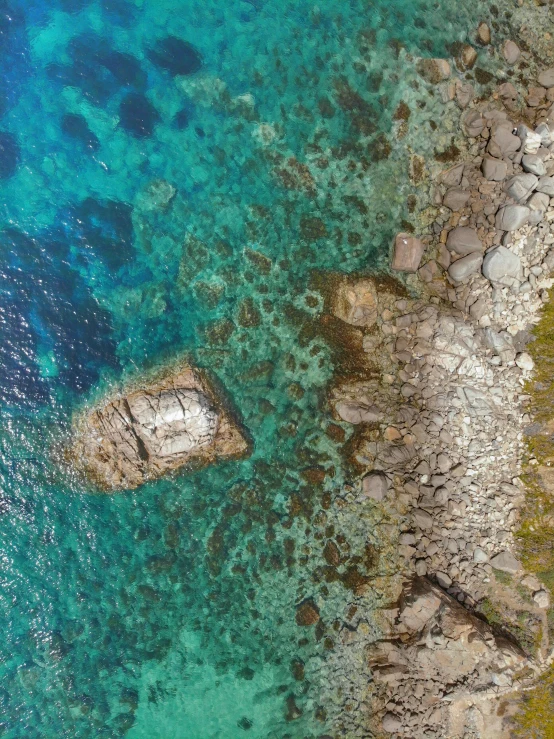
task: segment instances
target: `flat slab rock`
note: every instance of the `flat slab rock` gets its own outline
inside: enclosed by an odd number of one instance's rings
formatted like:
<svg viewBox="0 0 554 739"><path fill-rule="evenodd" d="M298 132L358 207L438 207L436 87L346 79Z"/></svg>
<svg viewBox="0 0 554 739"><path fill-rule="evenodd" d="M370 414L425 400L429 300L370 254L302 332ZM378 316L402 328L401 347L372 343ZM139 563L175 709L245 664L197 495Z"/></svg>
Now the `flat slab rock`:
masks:
<svg viewBox="0 0 554 739"><path fill-rule="evenodd" d="M108 399L102 407L96 407L75 420L73 442L68 454L75 466L92 482L106 492L135 488L148 480L154 479L188 464L196 466L213 462L220 458L239 457L247 452L248 444L236 423L222 406L208 380L201 371L190 367L181 368L152 382L136 385L126 394Z"/></svg>

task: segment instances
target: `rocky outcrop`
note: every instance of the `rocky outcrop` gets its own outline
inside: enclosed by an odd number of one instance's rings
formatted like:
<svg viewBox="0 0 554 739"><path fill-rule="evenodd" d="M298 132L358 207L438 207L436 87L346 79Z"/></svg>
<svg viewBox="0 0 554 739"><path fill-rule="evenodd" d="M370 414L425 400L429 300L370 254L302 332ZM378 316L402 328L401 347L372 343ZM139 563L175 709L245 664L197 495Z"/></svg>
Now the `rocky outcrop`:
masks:
<svg viewBox="0 0 554 739"><path fill-rule="evenodd" d="M237 457L246 453L248 445L238 426L221 403L204 373L190 367L183 367L152 382L138 383L126 393L110 398L100 407L96 407L77 418L74 425L74 440L68 453L75 466L91 481L106 492L135 488L144 482L186 465L201 465L226 457Z"/></svg>
<svg viewBox="0 0 554 739"><path fill-rule="evenodd" d="M528 666L528 661L522 650L514 643L495 633L487 623L471 614L452 597L423 577L416 577L406 584L398 608L388 610L389 627L387 638L368 648L368 658L373 670L374 678L386 697L386 707L382 719L383 729L389 734L401 736L456 736L455 726L459 721L460 702L467 701L468 695L477 695L511 685L516 674L521 674Z"/></svg>

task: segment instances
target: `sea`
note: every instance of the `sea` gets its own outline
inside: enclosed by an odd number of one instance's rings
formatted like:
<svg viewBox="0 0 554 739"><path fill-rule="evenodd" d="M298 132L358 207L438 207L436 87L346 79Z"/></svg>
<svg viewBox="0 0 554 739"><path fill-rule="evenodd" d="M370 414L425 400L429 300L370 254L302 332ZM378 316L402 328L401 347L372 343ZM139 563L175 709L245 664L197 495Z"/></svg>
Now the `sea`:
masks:
<svg viewBox="0 0 554 739"><path fill-rule="evenodd" d="M344 457L353 429L333 418L327 398L345 359L329 320L327 288L343 274L386 274L393 234L410 227L418 191L410 177L414 141L431 152L444 104L414 70L419 57L450 57L497 8L478 0L0 0L0 734L4 739L161 739L310 738L337 735L334 710L320 698L334 677L325 669L337 644L333 636L350 597L347 578L330 578L323 550L329 540L363 566L348 534L329 523L329 507L354 474ZM248 457L180 473L114 495L95 490L76 474L64 453L75 415L141 375L183 358L206 370L220 386L252 446ZM310 628L296 623L296 607L307 598L319 605L321 621ZM363 536L378 550L378 535L368 526Z"/></svg>

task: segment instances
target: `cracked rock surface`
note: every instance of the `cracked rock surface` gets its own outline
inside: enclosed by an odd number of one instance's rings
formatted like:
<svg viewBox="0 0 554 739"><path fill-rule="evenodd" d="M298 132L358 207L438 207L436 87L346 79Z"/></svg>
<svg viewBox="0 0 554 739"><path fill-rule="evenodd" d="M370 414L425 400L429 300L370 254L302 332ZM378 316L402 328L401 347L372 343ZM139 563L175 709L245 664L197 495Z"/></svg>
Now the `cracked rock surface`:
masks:
<svg viewBox="0 0 554 739"><path fill-rule="evenodd" d="M137 487L144 482L191 463L202 464L212 462L221 457L240 456L246 452L247 444L238 427L218 401L205 376L199 371L187 367L151 383L145 383L120 396L110 399L101 407L94 409L76 420L74 442L69 454L75 465L93 482L106 491Z"/></svg>

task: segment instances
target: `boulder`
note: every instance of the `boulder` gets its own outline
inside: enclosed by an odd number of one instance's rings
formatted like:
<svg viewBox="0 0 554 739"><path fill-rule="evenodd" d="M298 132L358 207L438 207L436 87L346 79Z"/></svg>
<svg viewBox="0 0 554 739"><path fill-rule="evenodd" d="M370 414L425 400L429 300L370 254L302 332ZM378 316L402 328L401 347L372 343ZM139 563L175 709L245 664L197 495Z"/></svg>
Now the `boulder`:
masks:
<svg viewBox="0 0 554 739"><path fill-rule="evenodd" d="M395 733L401 729L402 723L397 716L390 712L387 712L384 716L382 722L382 727L385 732L390 734Z"/></svg>
<svg viewBox="0 0 554 739"><path fill-rule="evenodd" d="M543 192L536 192L531 197L527 203L527 207L529 207L531 212L529 219L529 223L532 225L537 225L543 218L545 213L549 206L550 197Z"/></svg>
<svg viewBox="0 0 554 739"><path fill-rule="evenodd" d="M218 400L206 374L189 366L170 371L151 382L137 382L129 392L110 398L101 405L78 417L74 424L74 439L68 455L78 469L96 485L108 492L136 487L144 482L186 465L210 463L222 458L243 456L249 447L238 426Z"/></svg>
<svg viewBox="0 0 554 739"><path fill-rule="evenodd" d="M450 64L445 59L436 58L432 59L421 59L417 64L416 68L418 73L428 82L432 84L437 84L449 78L451 74Z"/></svg>
<svg viewBox="0 0 554 739"><path fill-rule="evenodd" d="M454 282L465 282L471 275L476 273L480 270L483 259L482 253L473 252L451 264L448 270L448 274Z"/></svg>
<svg viewBox="0 0 554 739"><path fill-rule="evenodd" d="M517 366L525 371L532 371L534 367L534 363L533 359L529 353L525 352L520 352L516 357L515 361Z"/></svg>
<svg viewBox="0 0 554 739"><path fill-rule="evenodd" d="M506 550L498 554L491 558L490 563L493 568L510 574L514 574L523 570L521 563L516 559L512 553Z"/></svg>
<svg viewBox="0 0 554 739"><path fill-rule="evenodd" d="M506 277L513 278L518 278L521 273L521 263L519 257L511 252L506 247L501 245L489 251L484 258L482 268L483 275L489 280L494 283L501 283Z"/></svg>
<svg viewBox="0 0 554 739"><path fill-rule="evenodd" d="M519 205L506 205L499 210L496 216L495 225L498 230L511 231L517 230L527 222L531 212L529 208Z"/></svg>
<svg viewBox="0 0 554 739"><path fill-rule="evenodd" d="M444 196L443 201L443 205L456 212L462 210L466 205L470 197L470 193L460 188L455 187L448 190Z"/></svg>
<svg viewBox="0 0 554 739"><path fill-rule="evenodd" d="M473 68L477 60L478 55L476 50L472 46L468 44L464 44L461 50L459 57L459 65L464 69L468 70Z"/></svg>
<svg viewBox="0 0 554 739"><path fill-rule="evenodd" d="M475 96L475 91L472 85L468 82L462 82L461 80L457 79L455 83L455 93L456 101L461 109L466 109Z"/></svg>
<svg viewBox="0 0 554 739"><path fill-rule="evenodd" d="M482 252L483 246L475 230L469 227L457 227L449 232L446 245L449 250L463 256L475 252Z"/></svg>
<svg viewBox="0 0 554 739"><path fill-rule="evenodd" d="M509 157L519 150L521 146L521 142L520 138L512 133L510 124L501 123L495 125L487 146L487 152L492 156L498 158Z"/></svg>
<svg viewBox="0 0 554 739"><path fill-rule="evenodd" d="M541 87L548 89L554 87L554 68L550 68L543 71L539 74L538 78L538 82Z"/></svg>
<svg viewBox="0 0 554 739"><path fill-rule="evenodd" d="M486 125L486 121L477 110L471 109L464 114L462 118L462 125L468 137L476 138L480 136Z"/></svg>
<svg viewBox="0 0 554 739"><path fill-rule="evenodd" d="M538 184L538 178L533 174L527 173L525 174L519 174L509 179L506 184L504 189L513 199L521 203L527 200L527 199L536 188Z"/></svg>
<svg viewBox="0 0 554 739"><path fill-rule="evenodd" d="M448 188L456 187L460 185L463 176L464 168L464 164L462 163L456 165L445 171L441 173L440 178L441 183Z"/></svg>
<svg viewBox="0 0 554 739"><path fill-rule="evenodd" d="M525 124L520 124L517 128L517 135L521 141L521 148L524 154L536 154L541 145L542 141L541 136L533 131Z"/></svg>
<svg viewBox="0 0 554 739"><path fill-rule="evenodd" d="M342 421L356 425L362 423L375 423L382 420L382 414L377 406L368 404L362 401L354 400L340 400L335 404L335 409Z"/></svg>
<svg viewBox="0 0 554 739"><path fill-rule="evenodd" d="M543 159L535 154L527 154L522 157L521 164L525 172L532 173L538 177L546 175L546 168Z"/></svg>
<svg viewBox="0 0 554 739"><path fill-rule="evenodd" d="M481 22L478 27L477 32L477 42L482 45L489 45L491 42L491 33L490 28L486 22Z"/></svg>
<svg viewBox="0 0 554 739"><path fill-rule="evenodd" d="M506 178L508 166L505 161L489 156L484 156L482 164L482 171L485 178L490 181L502 181Z"/></svg>
<svg viewBox="0 0 554 739"><path fill-rule="evenodd" d="M504 44L502 49L503 55L506 61L510 66L515 64L519 59L521 55L521 51L517 44L511 40L507 40Z"/></svg>
<svg viewBox="0 0 554 739"><path fill-rule="evenodd" d="M552 132L550 126L546 123L541 123L535 128L535 133L541 137L541 146L545 147L549 147L552 142Z"/></svg>
<svg viewBox="0 0 554 739"><path fill-rule="evenodd" d="M376 471L368 474L362 479L362 488L363 496L379 502L384 499L388 491L388 479L384 473Z"/></svg>
<svg viewBox="0 0 554 739"><path fill-rule="evenodd" d="M550 198L554 197L554 177L550 176L544 176L539 179L536 189L538 192L546 194Z"/></svg>
<svg viewBox="0 0 554 739"><path fill-rule="evenodd" d="M537 606L542 609L546 609L550 607L550 597L547 591L542 589L533 594L533 600Z"/></svg>
<svg viewBox="0 0 554 739"><path fill-rule="evenodd" d="M395 239L394 250L392 265L392 270L397 271L415 273L419 267L424 250L424 244L417 238L407 233L398 233Z"/></svg>
<svg viewBox="0 0 554 739"><path fill-rule="evenodd" d="M314 601L310 598L305 600L297 606L295 619L298 626L310 626L316 624L320 618L319 610Z"/></svg>
<svg viewBox="0 0 554 739"><path fill-rule="evenodd" d="M377 292L373 280L367 279L352 280L344 279L336 290L333 300L332 312L336 317L350 325L367 328L375 324L378 314Z"/></svg>

